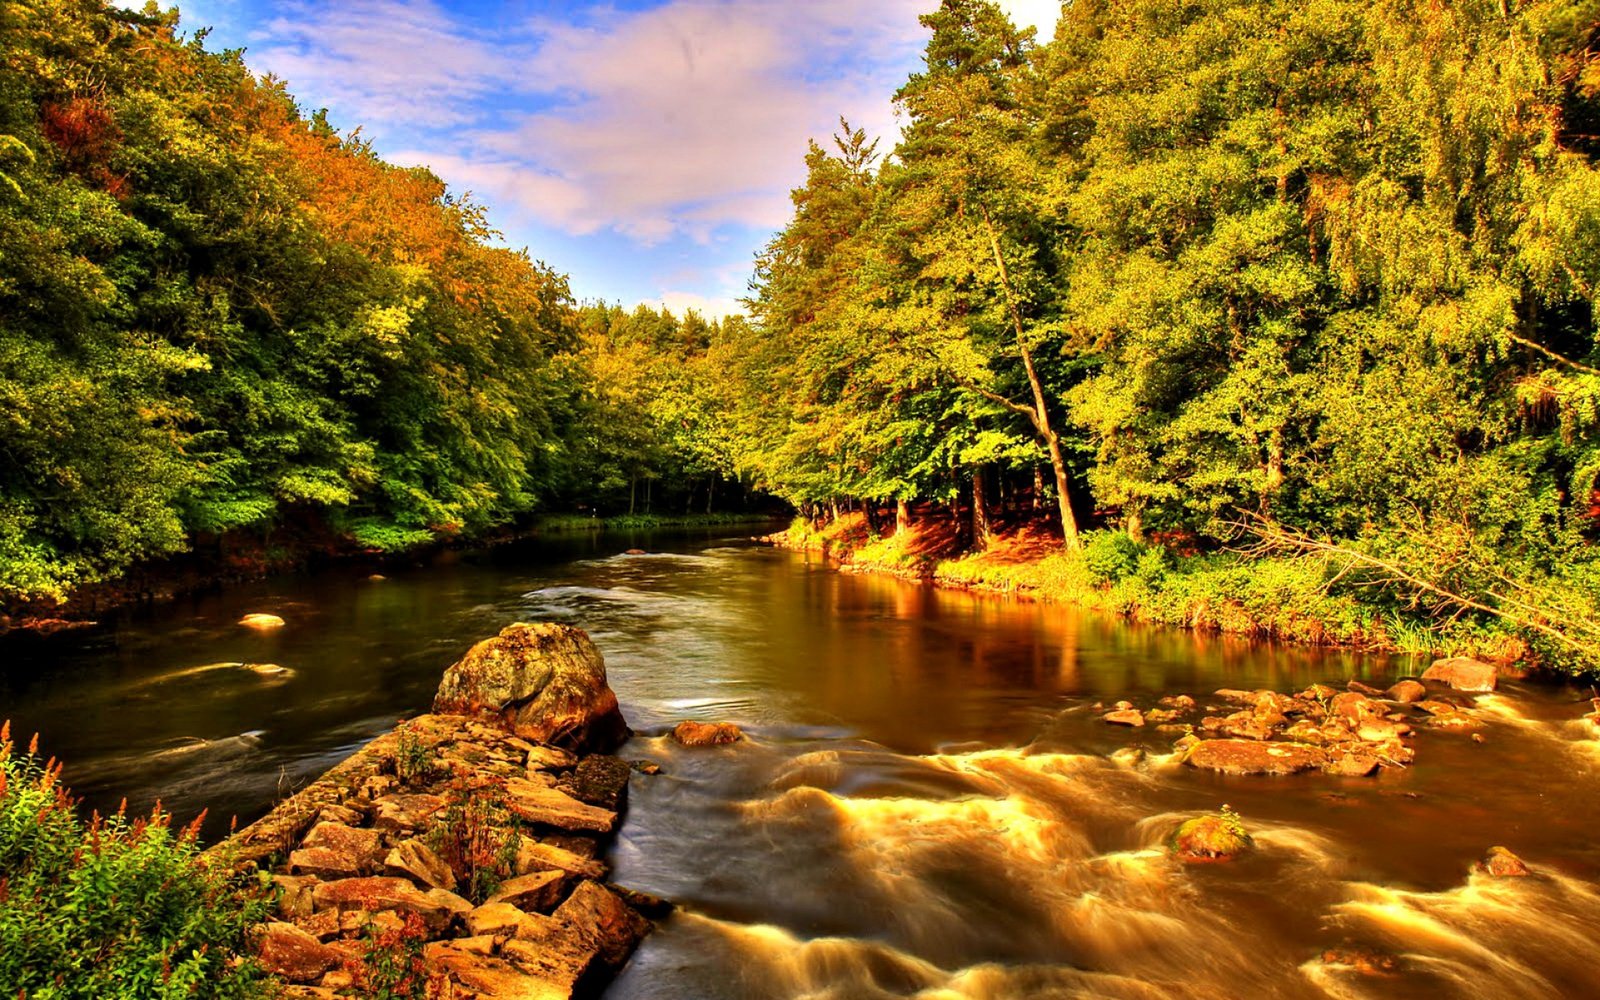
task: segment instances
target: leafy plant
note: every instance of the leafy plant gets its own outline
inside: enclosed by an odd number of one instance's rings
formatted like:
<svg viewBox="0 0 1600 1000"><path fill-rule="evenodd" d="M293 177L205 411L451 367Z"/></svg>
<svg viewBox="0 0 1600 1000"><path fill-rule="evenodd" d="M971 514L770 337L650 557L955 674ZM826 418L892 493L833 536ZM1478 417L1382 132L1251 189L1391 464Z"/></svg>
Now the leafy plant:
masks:
<svg viewBox="0 0 1600 1000"><path fill-rule="evenodd" d="M159 805L147 816L131 820L121 811L107 818L95 813L85 822L60 780L60 764L36 757L37 737L24 754L16 751L7 724L0 726L0 978L11 996L40 1000L163 1000L252 1000L276 993L247 949L246 932L268 916L273 898L260 881L232 873L225 864L201 854L197 841L200 819L177 831Z"/></svg>
<svg viewBox="0 0 1600 1000"><path fill-rule="evenodd" d="M497 890L502 882L513 875L520 846L520 822L505 802L502 782L494 779L473 779L462 777L456 779L446 791L447 805L428 835L429 846L450 866L462 888L463 894L476 903L482 903Z"/></svg>

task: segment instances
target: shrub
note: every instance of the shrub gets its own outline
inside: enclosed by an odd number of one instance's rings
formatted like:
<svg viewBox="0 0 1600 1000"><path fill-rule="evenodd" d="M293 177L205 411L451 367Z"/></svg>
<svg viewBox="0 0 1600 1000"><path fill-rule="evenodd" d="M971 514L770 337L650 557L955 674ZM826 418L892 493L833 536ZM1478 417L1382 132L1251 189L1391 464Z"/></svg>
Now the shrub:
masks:
<svg viewBox="0 0 1600 1000"><path fill-rule="evenodd" d="M1104 531L1092 533L1088 538L1083 551L1084 564L1097 583L1113 584L1133 574L1139 566L1140 560L1145 553L1145 547L1122 531Z"/></svg>
<svg viewBox="0 0 1600 1000"><path fill-rule="evenodd" d="M85 823L60 779L60 765L37 760L35 741L23 755L16 752L7 725L0 727L0 980L10 997L28 1000L157 1000L184 998L241 1000L272 995L271 984L248 955L246 931L266 918L273 902L266 886L202 855L197 842L200 819L176 832L158 805L149 817L129 821L122 811L108 818L95 814Z"/></svg>

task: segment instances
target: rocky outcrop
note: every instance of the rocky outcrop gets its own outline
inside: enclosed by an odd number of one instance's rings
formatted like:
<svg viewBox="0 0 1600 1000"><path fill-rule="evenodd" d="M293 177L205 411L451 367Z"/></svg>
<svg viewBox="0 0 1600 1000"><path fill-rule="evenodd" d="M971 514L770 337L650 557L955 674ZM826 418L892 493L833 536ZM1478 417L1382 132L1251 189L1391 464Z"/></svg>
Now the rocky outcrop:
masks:
<svg viewBox="0 0 1600 1000"><path fill-rule="evenodd" d="M742 730L738 726L731 723L706 723L691 721L684 721L675 726L671 733L672 738L681 745L688 747L702 747L724 745L737 742L743 738Z"/></svg>
<svg viewBox="0 0 1600 1000"><path fill-rule="evenodd" d="M1493 692L1497 687L1498 671L1493 665L1465 657L1455 657L1436 661L1422 674L1422 680L1443 683L1458 691L1473 693Z"/></svg>
<svg viewBox="0 0 1600 1000"><path fill-rule="evenodd" d="M420 943L428 975L449 997L562 998L593 992L628 956L652 925L645 913L662 914L671 906L653 897L604 884L603 841L617 829L633 767L616 757L572 751L615 743L625 730L597 651L578 630L515 625L456 664L441 691L441 701L472 706L472 715L430 715L413 720L378 738L265 817L211 851L228 864L267 870L279 890L277 919L256 931L256 952L266 967L292 985L289 996L339 996L363 981L365 964L379 951ZM546 708L556 721L546 727L537 714ZM562 747L527 736L545 732Z"/></svg>
<svg viewBox="0 0 1600 1000"><path fill-rule="evenodd" d="M522 738L572 750L608 751L621 744L628 734L615 695L607 684L603 656L582 630L561 624L511 624L497 636L477 643L461 660L447 670L434 701L434 713L464 715L492 720Z"/></svg>
<svg viewBox="0 0 1600 1000"><path fill-rule="evenodd" d="M1475 870L1495 878L1517 878L1530 876L1532 873L1522 859L1505 847L1497 846L1491 848L1483 861L1475 866Z"/></svg>

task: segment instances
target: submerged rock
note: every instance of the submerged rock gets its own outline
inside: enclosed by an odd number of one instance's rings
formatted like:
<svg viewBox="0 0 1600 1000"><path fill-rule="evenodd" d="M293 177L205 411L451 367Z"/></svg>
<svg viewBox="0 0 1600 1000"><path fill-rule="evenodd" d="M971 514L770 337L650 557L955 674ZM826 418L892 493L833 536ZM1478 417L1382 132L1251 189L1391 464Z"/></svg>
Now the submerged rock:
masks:
<svg viewBox="0 0 1600 1000"><path fill-rule="evenodd" d="M1493 665L1467 657L1455 657L1435 661L1422 676L1423 681L1434 681L1446 684L1455 690L1472 693L1492 692L1496 689L1498 671Z"/></svg>
<svg viewBox="0 0 1600 1000"><path fill-rule="evenodd" d="M263 613L252 613L246 615L239 620L237 624L245 627L259 629L271 629L283 627L286 623L282 617L276 615Z"/></svg>
<svg viewBox="0 0 1600 1000"><path fill-rule="evenodd" d="M675 726L671 734L673 739L683 746L698 747L724 745L736 742L743 738L742 730L736 725L731 723L705 723L690 721L684 721Z"/></svg>
<svg viewBox="0 0 1600 1000"><path fill-rule="evenodd" d="M1483 861L1475 865L1475 870L1495 878L1526 877L1532 874L1524 861L1504 846L1497 846L1491 848Z"/></svg>
<svg viewBox="0 0 1600 1000"><path fill-rule="evenodd" d="M461 660L446 671L434 703L434 712L492 718L522 738L550 743L565 749L611 751L625 739L628 732L613 691L608 686L602 654L582 630L561 624L512 624L495 637L476 644Z"/></svg>
<svg viewBox="0 0 1600 1000"><path fill-rule="evenodd" d="M1120 725L1132 727L1143 727L1146 723L1144 715L1137 709L1130 708L1114 710L1101 717L1108 724Z"/></svg>
<svg viewBox="0 0 1600 1000"><path fill-rule="evenodd" d="M1171 846L1173 853L1187 862L1228 861L1252 847L1252 839L1235 813L1224 806L1222 814L1197 817L1184 822L1173 836Z"/></svg>
<svg viewBox="0 0 1600 1000"><path fill-rule="evenodd" d="M1302 744L1281 742L1262 742L1240 739L1201 740L1189 750L1183 762L1189 766L1236 775L1287 775L1320 768L1327 759L1324 751L1319 748Z"/></svg>

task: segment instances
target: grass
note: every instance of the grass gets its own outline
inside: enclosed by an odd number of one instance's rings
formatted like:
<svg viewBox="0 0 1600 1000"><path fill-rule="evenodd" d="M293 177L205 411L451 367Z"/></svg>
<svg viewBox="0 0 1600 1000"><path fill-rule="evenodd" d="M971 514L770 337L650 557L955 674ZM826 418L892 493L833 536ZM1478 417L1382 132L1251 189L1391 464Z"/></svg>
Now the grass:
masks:
<svg viewBox="0 0 1600 1000"><path fill-rule="evenodd" d="M875 537L862 514L851 514L819 527L800 517L773 540L781 546L821 552L854 570L925 580L956 588L1015 595L1077 606L1142 622L1300 643L1387 652L1483 656L1501 660L1517 659L1527 651L1523 641L1503 625L1464 618L1442 623L1421 619L1375 590L1341 585L1317 562L1281 557L1259 558L1233 552L1181 555L1161 547L1138 544L1120 532L1091 532L1080 552L1064 551L1058 536L1036 523L1023 523L996 535L984 552L964 552L959 526L944 512L923 515L906 533Z"/></svg>

